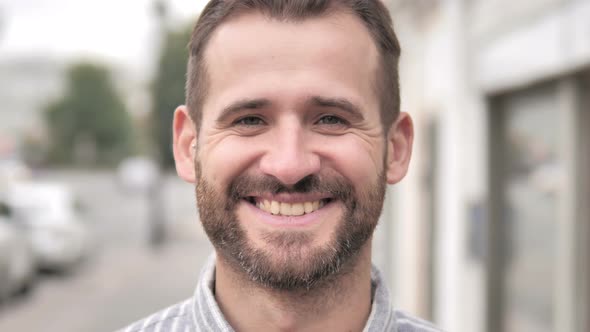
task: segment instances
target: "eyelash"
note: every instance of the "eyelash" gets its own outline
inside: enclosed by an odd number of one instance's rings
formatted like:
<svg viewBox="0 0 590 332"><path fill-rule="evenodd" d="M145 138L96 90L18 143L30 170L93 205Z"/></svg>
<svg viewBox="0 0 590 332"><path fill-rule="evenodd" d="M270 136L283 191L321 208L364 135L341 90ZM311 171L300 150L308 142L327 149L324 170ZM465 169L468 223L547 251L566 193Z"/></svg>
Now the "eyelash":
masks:
<svg viewBox="0 0 590 332"><path fill-rule="evenodd" d="M325 123L325 125L347 125L348 123L348 122L341 118L335 115L325 115L321 117L320 118L316 123L321 124L322 120L328 119L337 121L339 123Z"/></svg>
<svg viewBox="0 0 590 332"><path fill-rule="evenodd" d="M249 115L251 116L246 116L239 119L234 122L234 125L239 125L252 127L253 126L257 126L263 124L264 124L264 120L257 116L255 116ZM249 124L244 122L249 120L255 120L261 122L257 124Z"/></svg>

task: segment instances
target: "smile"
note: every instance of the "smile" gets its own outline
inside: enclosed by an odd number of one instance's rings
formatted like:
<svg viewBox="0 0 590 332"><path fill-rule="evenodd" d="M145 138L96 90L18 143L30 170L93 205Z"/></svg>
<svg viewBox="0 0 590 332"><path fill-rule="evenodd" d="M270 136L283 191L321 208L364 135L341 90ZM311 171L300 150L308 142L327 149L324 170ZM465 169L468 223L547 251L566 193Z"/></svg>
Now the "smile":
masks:
<svg viewBox="0 0 590 332"><path fill-rule="evenodd" d="M251 204L263 211L273 215L284 216L301 216L305 214L309 214L319 210L332 201L332 198L327 198L318 200L292 203L284 202L275 200L265 199L254 197L249 197L245 199Z"/></svg>

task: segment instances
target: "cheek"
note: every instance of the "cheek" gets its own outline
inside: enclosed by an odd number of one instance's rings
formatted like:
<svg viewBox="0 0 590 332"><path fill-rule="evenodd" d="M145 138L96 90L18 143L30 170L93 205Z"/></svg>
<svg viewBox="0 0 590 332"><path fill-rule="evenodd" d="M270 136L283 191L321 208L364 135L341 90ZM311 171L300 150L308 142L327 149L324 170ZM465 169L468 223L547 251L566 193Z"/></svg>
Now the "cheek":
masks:
<svg viewBox="0 0 590 332"><path fill-rule="evenodd" d="M231 180L248 169L252 163L256 160L257 156L256 150L254 146L243 140L236 137L227 137L222 140L205 144L200 150L198 155L201 168L202 176L206 177L209 181L225 186L229 184Z"/></svg>
<svg viewBox="0 0 590 332"><path fill-rule="evenodd" d="M369 142L352 137L338 141L328 145L330 149L326 149L325 155L333 168L357 185L370 183L374 183L375 180L383 170L383 162L384 154L381 141Z"/></svg>

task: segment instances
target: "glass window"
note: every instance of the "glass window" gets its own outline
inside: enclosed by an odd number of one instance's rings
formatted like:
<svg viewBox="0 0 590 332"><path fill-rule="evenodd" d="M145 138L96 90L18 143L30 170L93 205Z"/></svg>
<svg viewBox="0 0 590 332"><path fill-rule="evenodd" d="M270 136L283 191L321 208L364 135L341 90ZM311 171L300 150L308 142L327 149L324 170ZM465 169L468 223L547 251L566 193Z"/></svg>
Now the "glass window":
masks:
<svg viewBox="0 0 590 332"><path fill-rule="evenodd" d="M499 215L501 231L500 243L496 243L502 256L502 306L503 328L505 332L545 332L553 331L554 320L555 260L558 225L558 214L563 164L560 159L559 146L561 132L558 93L554 84L504 96L499 104L502 118L501 142L504 142L501 153L503 157L501 174L502 188L500 193L502 202Z"/></svg>

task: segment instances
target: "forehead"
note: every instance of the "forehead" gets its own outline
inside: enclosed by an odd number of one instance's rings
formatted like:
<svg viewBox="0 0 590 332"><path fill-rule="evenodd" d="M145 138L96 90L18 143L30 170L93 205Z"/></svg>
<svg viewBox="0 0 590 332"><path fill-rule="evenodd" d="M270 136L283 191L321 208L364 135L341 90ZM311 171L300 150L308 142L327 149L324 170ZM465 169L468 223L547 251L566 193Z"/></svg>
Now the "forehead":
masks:
<svg viewBox="0 0 590 332"><path fill-rule="evenodd" d="M290 21L280 21L255 12L243 14L225 21L213 34L205 52L205 60L209 82L208 96L205 101L204 110L211 106L217 109L218 103L229 99L258 97L271 98L273 93L282 96L296 97L306 93L316 95L335 94L364 102L375 96L374 82L379 60L377 49L367 29L357 17L350 13L339 12L294 22Z"/></svg>

